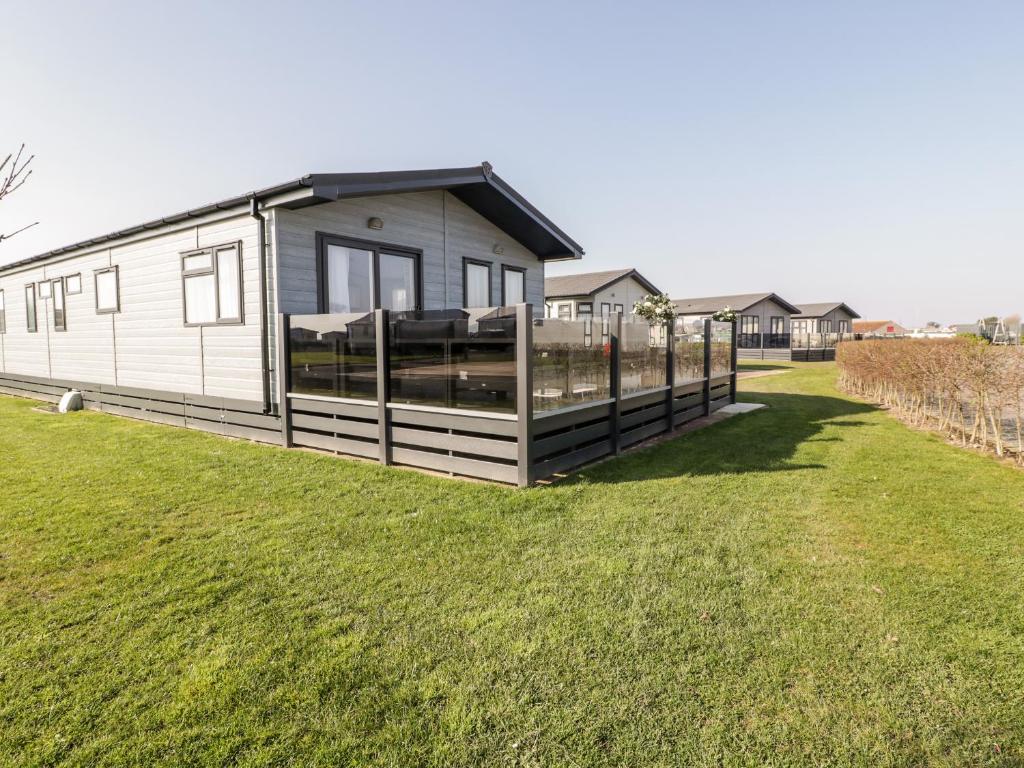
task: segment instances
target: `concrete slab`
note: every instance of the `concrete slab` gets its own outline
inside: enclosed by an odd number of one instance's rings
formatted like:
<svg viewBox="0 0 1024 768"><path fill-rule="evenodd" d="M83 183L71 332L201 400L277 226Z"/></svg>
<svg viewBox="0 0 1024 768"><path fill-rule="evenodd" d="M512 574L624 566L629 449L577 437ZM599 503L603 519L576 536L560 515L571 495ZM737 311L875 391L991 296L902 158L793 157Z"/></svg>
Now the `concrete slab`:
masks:
<svg viewBox="0 0 1024 768"><path fill-rule="evenodd" d="M717 412L731 415L750 412L766 407L766 404L739 402L725 406Z"/></svg>

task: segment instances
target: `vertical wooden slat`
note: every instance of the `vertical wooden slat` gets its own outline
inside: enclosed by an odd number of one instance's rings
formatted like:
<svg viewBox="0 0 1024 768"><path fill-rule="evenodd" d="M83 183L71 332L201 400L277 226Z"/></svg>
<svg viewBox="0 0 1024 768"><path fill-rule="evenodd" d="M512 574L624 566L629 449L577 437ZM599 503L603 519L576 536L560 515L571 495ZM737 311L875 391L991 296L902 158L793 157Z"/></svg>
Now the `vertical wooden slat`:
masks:
<svg viewBox="0 0 1024 768"><path fill-rule="evenodd" d="M736 403L737 381L737 361L738 357L737 344L737 321L733 320L731 324L731 339L730 362L731 371L730 378L730 403Z"/></svg>
<svg viewBox="0 0 1024 768"><path fill-rule="evenodd" d="M282 445L286 447L292 447L291 403L287 395L290 387L290 315L281 313L278 317L277 332L277 372L278 406L281 419Z"/></svg>
<svg viewBox="0 0 1024 768"><path fill-rule="evenodd" d="M533 474L533 305L528 303L516 305L516 376L517 440L517 478L519 487L529 486L534 479Z"/></svg>
<svg viewBox="0 0 1024 768"><path fill-rule="evenodd" d="M705 417L711 414L710 384L711 370L711 361L712 341L711 337L712 329L712 320L709 318L704 321L704 384L703 388L704 408Z"/></svg>
<svg viewBox="0 0 1024 768"><path fill-rule="evenodd" d="M392 463L392 454L390 420L387 405L390 398L390 370L388 329L389 311L385 309L378 309L374 311L376 345L377 407L379 460L381 464L388 465Z"/></svg>
<svg viewBox="0 0 1024 768"><path fill-rule="evenodd" d="M615 313L614 322L609 321L610 334L611 395L614 400L611 417L612 421L610 432L613 452L617 456L621 451L620 428L622 398L621 391L621 371L620 344L622 329L622 320L621 313Z"/></svg>
<svg viewBox="0 0 1024 768"><path fill-rule="evenodd" d="M665 329L666 347L666 382L668 386L666 394L666 431L669 432L673 431L674 407L674 322L668 322Z"/></svg>

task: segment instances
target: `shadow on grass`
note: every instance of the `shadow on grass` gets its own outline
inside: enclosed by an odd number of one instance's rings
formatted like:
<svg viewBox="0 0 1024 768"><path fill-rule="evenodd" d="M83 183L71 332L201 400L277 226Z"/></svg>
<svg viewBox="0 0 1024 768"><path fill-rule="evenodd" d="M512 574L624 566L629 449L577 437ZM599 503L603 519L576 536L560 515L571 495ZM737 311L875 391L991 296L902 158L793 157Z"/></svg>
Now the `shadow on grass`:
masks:
<svg viewBox="0 0 1024 768"><path fill-rule="evenodd" d="M836 397L781 393L756 393L744 399L766 404L768 408L732 417L727 420L644 449L588 467L562 482L568 484L583 482L615 483L643 481L648 479L764 472L785 472L828 469L826 464L793 462L793 458L802 443L843 442L843 436L818 437L826 427L859 428L873 426L872 422L854 417L876 411L873 406Z"/></svg>

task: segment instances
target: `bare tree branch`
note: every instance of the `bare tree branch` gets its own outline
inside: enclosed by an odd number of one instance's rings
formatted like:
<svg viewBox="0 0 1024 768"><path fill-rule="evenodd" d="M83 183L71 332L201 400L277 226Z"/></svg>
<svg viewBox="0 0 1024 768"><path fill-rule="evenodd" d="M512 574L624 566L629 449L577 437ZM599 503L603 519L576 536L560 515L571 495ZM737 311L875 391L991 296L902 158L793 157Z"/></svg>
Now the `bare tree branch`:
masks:
<svg viewBox="0 0 1024 768"><path fill-rule="evenodd" d="M29 166L34 158L34 154L22 161L25 146L23 142L16 154L10 152L0 165L0 200L11 194L23 185L31 175L32 171ZM39 223L38 221L22 227L7 234L0 232L0 243Z"/></svg>

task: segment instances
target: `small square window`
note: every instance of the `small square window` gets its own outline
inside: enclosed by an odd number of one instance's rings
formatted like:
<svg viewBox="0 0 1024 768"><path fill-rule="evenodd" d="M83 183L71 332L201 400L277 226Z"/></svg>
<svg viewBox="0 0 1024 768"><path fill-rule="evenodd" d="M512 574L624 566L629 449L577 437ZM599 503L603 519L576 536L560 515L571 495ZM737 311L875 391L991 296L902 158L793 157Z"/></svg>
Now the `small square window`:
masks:
<svg viewBox="0 0 1024 768"><path fill-rule="evenodd" d="M38 295L40 299L49 299L51 296L51 283L48 281L37 283Z"/></svg>
<svg viewBox="0 0 1024 768"><path fill-rule="evenodd" d="M82 290L82 282L80 273L67 276L65 279L66 293L68 295L74 295L81 294Z"/></svg>

